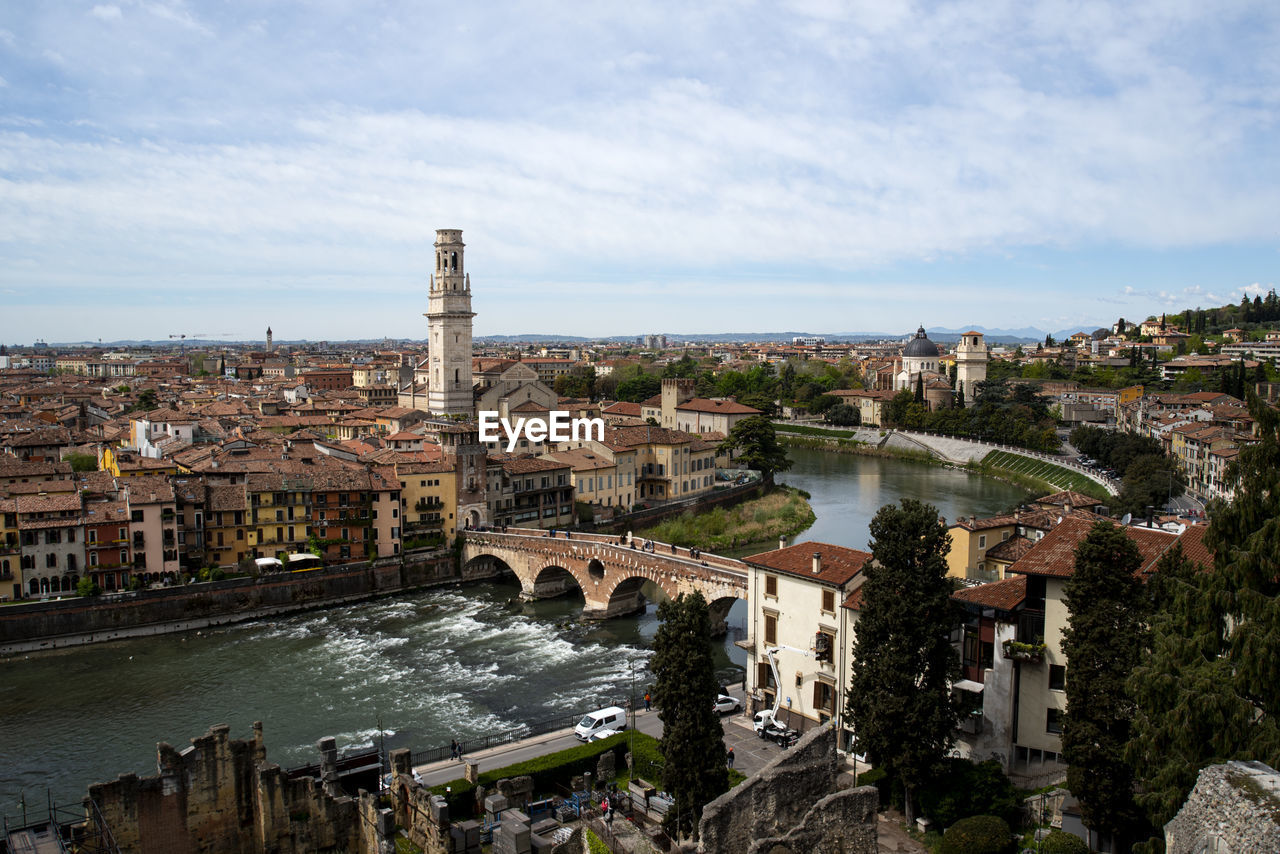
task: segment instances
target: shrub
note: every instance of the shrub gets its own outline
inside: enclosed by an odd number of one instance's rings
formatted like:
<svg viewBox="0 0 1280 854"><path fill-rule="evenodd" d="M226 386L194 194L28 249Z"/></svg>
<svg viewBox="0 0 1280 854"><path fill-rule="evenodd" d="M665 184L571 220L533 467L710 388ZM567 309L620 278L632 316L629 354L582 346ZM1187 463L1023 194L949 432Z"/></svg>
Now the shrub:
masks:
<svg viewBox="0 0 1280 854"><path fill-rule="evenodd" d="M588 829L586 831L589 850L590 854L610 854L610 849L592 830Z"/></svg>
<svg viewBox="0 0 1280 854"><path fill-rule="evenodd" d="M1040 850L1045 854L1089 854L1089 847L1083 840L1073 834L1056 829L1051 831L1043 841Z"/></svg>
<svg viewBox="0 0 1280 854"><path fill-rule="evenodd" d="M962 819L947 829L943 837L942 854L1004 854L1012 848L1012 841L1009 826L1004 820L996 816L982 815Z"/></svg>
<svg viewBox="0 0 1280 854"><path fill-rule="evenodd" d="M980 763L974 763L966 759L953 758L947 760L944 771L921 789L919 797L920 810L940 827L949 827L961 819L977 815L992 815L1000 817L1012 826L1021 821L1021 803L1016 789L996 761L990 760Z"/></svg>

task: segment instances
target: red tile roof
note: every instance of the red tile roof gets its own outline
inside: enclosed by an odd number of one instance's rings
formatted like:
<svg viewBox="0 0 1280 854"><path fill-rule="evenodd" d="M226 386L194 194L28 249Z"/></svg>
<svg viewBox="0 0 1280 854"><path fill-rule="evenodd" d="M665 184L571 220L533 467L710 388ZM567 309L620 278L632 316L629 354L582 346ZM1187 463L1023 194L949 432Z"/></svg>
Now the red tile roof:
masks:
<svg viewBox="0 0 1280 854"><path fill-rule="evenodd" d="M695 398L678 405L676 410L716 413L754 415L762 414L760 410L731 400L717 400L701 398Z"/></svg>
<svg viewBox="0 0 1280 854"><path fill-rule="evenodd" d="M1075 549L1088 534L1094 523L1075 517L1065 519L1048 533L1022 558L1011 565L1006 572L1067 578L1073 574L1075 562ZM1124 531L1136 544L1141 556L1139 575L1150 572L1159 556L1178 538L1173 534L1159 529L1124 527Z"/></svg>
<svg viewBox="0 0 1280 854"><path fill-rule="evenodd" d="M952 595L953 599L999 610L1010 611L1022 603L1026 595L1026 576L1018 575L999 581L959 590Z"/></svg>
<svg viewBox="0 0 1280 854"><path fill-rule="evenodd" d="M813 580L836 586L844 585L856 575L871 557L870 553L840 546L816 542L805 542L788 547L754 555L744 558L745 562L758 568ZM813 553L821 554L820 573L813 573Z"/></svg>

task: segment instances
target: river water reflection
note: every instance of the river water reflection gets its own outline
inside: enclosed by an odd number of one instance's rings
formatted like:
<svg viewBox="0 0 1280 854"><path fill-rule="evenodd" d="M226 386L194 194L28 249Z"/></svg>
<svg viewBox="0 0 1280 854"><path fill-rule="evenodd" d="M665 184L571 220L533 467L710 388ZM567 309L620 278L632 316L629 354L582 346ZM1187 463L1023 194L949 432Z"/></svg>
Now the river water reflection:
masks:
<svg viewBox="0 0 1280 854"><path fill-rule="evenodd" d="M252 720L263 720L269 758L287 767L315 760L315 740L334 734L341 749L371 744L382 724L388 746L428 747L606 704L644 689L649 643L657 626L652 605L644 615L592 625L576 622L582 597L521 604L514 581L430 590L394 600L382 600L197 633L124 641L6 660L0 685L0 814L20 817L23 796L33 816L45 803L47 789L59 803L77 803L90 783L128 772L155 774L155 743L164 740L180 747L215 723L230 724L233 737L248 738ZM1018 489L961 472L911 462L793 449L794 468L779 479L811 492L817 523L798 538L866 548L868 523L881 504L907 496L934 503L945 516L995 513L1023 496ZM730 634L717 654L722 682L740 679L746 654L731 644L745 633L746 608L739 602L730 613Z"/></svg>

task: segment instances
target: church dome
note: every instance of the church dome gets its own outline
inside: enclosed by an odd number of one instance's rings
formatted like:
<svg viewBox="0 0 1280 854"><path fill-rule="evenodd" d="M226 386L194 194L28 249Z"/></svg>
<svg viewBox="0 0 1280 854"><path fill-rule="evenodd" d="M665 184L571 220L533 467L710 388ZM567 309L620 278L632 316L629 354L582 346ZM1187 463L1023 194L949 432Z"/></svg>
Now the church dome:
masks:
<svg viewBox="0 0 1280 854"><path fill-rule="evenodd" d="M940 354L937 345L929 340L922 326L918 330L915 337L909 342L903 352L904 357L936 357Z"/></svg>

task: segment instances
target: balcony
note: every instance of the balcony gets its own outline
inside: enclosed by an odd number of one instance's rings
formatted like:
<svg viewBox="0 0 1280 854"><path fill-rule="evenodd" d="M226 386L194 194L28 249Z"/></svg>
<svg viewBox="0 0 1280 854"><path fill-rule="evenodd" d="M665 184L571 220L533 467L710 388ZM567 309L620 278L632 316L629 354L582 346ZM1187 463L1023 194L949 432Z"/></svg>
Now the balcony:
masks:
<svg viewBox="0 0 1280 854"><path fill-rule="evenodd" d="M1017 661L1023 661L1034 664L1042 663L1047 646L1042 642L1024 642L1013 640L1006 640L1003 644L1003 650L1006 658Z"/></svg>

